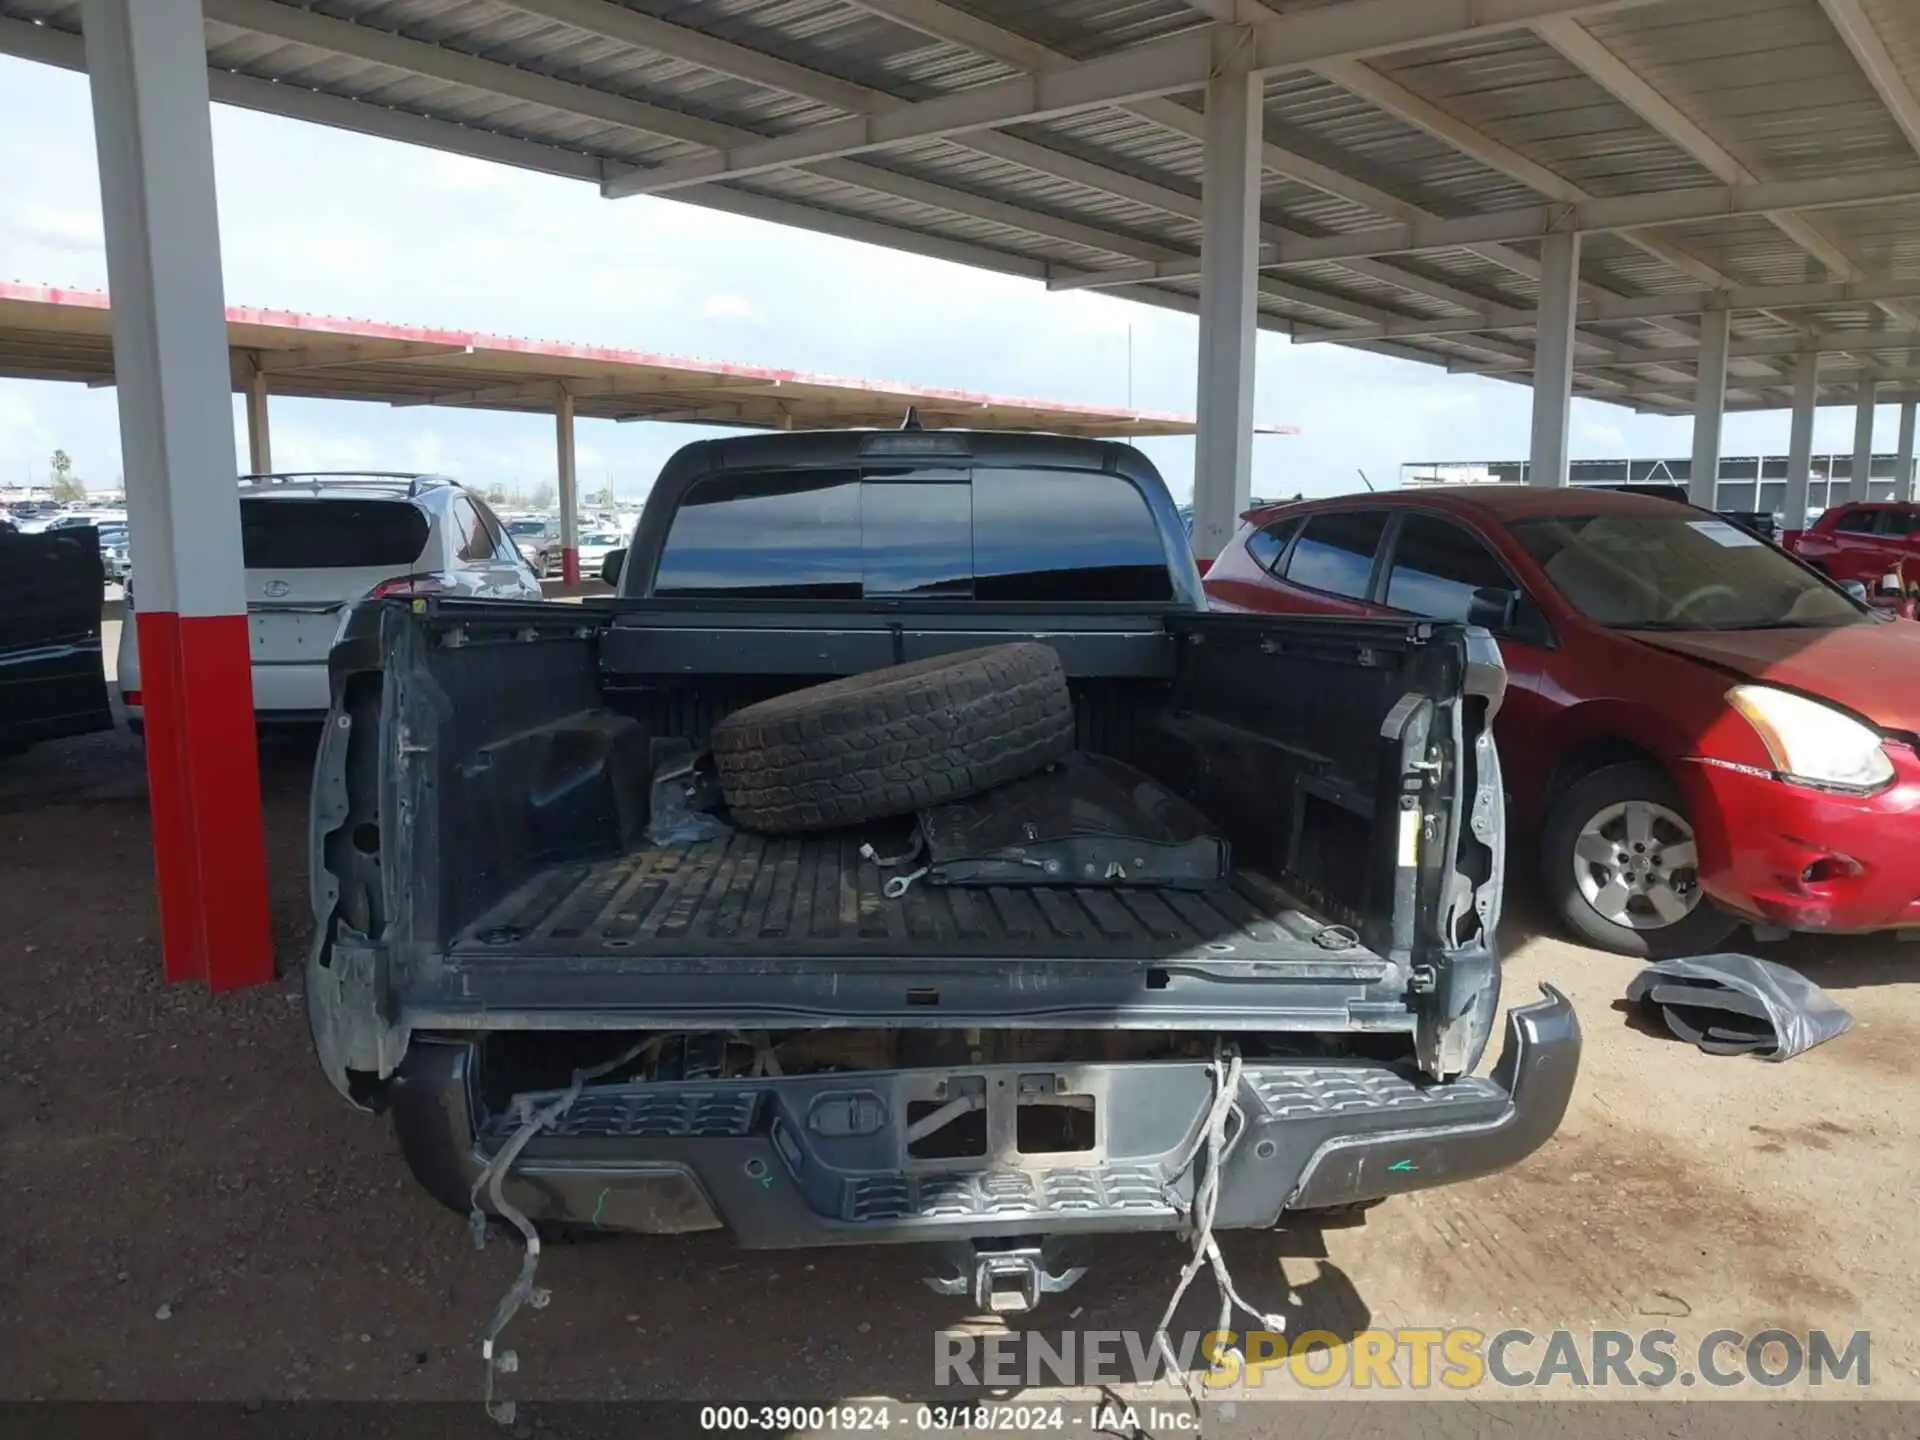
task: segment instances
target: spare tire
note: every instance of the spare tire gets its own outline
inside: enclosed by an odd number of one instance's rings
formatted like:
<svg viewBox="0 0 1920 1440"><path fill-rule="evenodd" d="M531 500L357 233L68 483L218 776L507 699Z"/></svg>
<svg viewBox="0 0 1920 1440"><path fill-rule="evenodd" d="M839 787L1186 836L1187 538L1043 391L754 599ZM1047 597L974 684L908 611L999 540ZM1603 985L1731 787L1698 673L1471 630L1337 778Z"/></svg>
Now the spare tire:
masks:
<svg viewBox="0 0 1920 1440"><path fill-rule="evenodd" d="M1075 714L1057 652L1045 644L1025 642L952 653L849 677L791 693L735 711L714 728L712 747L723 792L739 825L775 833L826 829L905 813L993 788L1038 770L1072 748Z"/></svg>

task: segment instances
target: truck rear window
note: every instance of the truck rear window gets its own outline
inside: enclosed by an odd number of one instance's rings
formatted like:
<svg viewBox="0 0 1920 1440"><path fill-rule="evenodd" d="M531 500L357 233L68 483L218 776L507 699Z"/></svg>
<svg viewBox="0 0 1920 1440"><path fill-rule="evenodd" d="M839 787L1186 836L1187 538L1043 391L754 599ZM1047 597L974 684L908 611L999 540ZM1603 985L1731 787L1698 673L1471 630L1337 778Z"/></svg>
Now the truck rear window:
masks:
<svg viewBox="0 0 1920 1440"><path fill-rule="evenodd" d="M1172 598L1172 584L1162 540L1142 494L1122 476L1088 472L980 470L973 477L973 509L975 598L988 601L1102 600L1113 601L1165 601Z"/></svg>
<svg viewBox="0 0 1920 1440"><path fill-rule="evenodd" d="M843 599L910 595L995 601L1167 601L1173 594L1163 541L1143 495L1124 477L1099 472L978 469L968 475L957 471L863 475L851 470L714 477L693 484L676 513L658 566L652 593L664 597Z"/></svg>
<svg viewBox="0 0 1920 1440"><path fill-rule="evenodd" d="M390 567L401 571L413 565L425 549L429 533L428 517L413 504L399 500L347 498L337 499L279 497L240 500L244 567L251 569L337 569Z"/></svg>
<svg viewBox="0 0 1920 1440"><path fill-rule="evenodd" d="M807 474L716 476L692 485L675 514L659 565L653 593L665 596L812 599L857 599L862 597L860 478L852 471L826 471Z"/></svg>

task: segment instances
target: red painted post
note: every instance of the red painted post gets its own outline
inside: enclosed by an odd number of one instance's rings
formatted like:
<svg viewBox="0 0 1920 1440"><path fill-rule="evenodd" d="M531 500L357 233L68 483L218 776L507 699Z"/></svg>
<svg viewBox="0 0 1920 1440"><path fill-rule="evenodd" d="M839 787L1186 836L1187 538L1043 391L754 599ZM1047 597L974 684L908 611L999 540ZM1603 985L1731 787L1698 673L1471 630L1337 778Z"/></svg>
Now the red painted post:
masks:
<svg viewBox="0 0 1920 1440"><path fill-rule="evenodd" d="M112 305L115 366L133 567L139 582L138 632L164 969L168 980L203 978L216 992L272 979L273 966L240 534L236 462L200 0L83 0L82 17L94 112Z"/></svg>

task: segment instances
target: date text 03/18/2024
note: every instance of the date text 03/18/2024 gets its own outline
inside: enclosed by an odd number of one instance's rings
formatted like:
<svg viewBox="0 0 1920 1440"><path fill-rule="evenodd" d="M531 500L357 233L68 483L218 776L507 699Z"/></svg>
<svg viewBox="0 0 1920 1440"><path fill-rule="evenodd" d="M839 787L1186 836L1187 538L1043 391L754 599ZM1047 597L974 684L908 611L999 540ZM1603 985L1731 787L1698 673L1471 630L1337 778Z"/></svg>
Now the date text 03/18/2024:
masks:
<svg viewBox="0 0 1920 1440"><path fill-rule="evenodd" d="M1143 1428L1157 1434L1197 1430L1201 1419L1193 1408L1173 1401L1154 1404L958 1401L907 1405L854 1403L827 1405L723 1405L702 1407L699 1417L700 1430L720 1433L803 1435L917 1433L1041 1435L1059 1433L1134 1433Z"/></svg>

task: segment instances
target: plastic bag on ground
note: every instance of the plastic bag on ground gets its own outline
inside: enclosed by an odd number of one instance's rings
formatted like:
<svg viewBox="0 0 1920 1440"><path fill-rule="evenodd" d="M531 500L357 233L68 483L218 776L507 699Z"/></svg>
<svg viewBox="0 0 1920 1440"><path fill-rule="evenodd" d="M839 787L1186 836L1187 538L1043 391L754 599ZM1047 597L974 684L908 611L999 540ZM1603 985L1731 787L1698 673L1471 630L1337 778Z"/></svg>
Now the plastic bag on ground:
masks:
<svg viewBox="0 0 1920 1440"><path fill-rule="evenodd" d="M1627 987L1627 1000L1658 1007L1670 1030L1709 1053L1751 1053L1768 1060L1783 1061L1851 1029L1853 1017L1829 998L1820 987L1786 966L1743 954L1725 953L1660 961L1643 970Z"/></svg>

